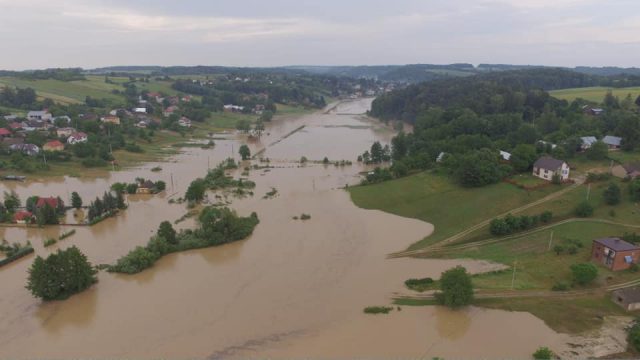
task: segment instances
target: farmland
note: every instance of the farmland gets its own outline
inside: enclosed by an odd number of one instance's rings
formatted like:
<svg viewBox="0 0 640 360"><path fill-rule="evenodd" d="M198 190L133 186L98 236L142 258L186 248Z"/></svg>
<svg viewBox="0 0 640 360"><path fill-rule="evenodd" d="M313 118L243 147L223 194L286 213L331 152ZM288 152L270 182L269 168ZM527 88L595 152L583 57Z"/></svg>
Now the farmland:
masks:
<svg viewBox="0 0 640 360"><path fill-rule="evenodd" d="M602 101L607 91L611 91L614 96L616 96L621 100L630 93L633 100L640 95L640 87L617 88L599 87L585 87L583 88L573 88L549 91L552 96L563 100L572 101L579 98L599 103Z"/></svg>

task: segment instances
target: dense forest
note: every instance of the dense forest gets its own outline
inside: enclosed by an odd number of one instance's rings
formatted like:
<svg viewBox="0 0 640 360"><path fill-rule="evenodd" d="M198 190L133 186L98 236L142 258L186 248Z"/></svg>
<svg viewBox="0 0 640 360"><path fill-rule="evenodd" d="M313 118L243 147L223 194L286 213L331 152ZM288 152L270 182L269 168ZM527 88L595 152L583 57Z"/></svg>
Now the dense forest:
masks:
<svg viewBox="0 0 640 360"><path fill-rule="evenodd" d="M399 169L426 169L434 166L440 154L446 154L439 161L462 185L479 186L495 182L512 172L527 171L539 156L546 153L561 159L571 159L581 146L580 136L593 136L616 135L623 138L622 149L630 152L639 146L640 132L639 98L634 99L629 96L619 99L608 93L601 104L595 104L579 99L571 103L551 97L544 89L574 87L589 81L589 76L559 69L530 69L496 73L464 78L454 78L416 85L381 96L374 101L371 114L382 119L401 119L414 125L414 131L410 134L401 133L392 140L392 171ZM597 117L584 111L585 106L596 105L604 107L605 112ZM512 153L511 165L503 165L498 154L499 149ZM603 157L595 153L595 149L603 149L598 145L594 150L594 157Z"/></svg>

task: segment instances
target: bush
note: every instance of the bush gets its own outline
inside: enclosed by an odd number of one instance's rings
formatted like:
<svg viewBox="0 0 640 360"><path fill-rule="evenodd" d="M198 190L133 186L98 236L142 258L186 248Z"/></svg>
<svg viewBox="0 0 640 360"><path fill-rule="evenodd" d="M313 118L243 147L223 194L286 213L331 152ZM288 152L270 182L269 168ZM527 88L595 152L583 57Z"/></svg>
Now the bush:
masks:
<svg viewBox="0 0 640 360"><path fill-rule="evenodd" d="M640 352L640 319L637 318L632 325L627 331L628 331L628 335L627 339L630 347L637 352Z"/></svg>
<svg viewBox="0 0 640 360"><path fill-rule="evenodd" d="M74 294L85 290L97 281L96 275L97 271L88 261L85 255L81 253L77 247L73 246L65 250L60 250L44 259L38 256L30 268L27 287L33 295L46 301L53 300L63 300Z"/></svg>
<svg viewBox="0 0 640 360"><path fill-rule="evenodd" d="M43 243L44 247L48 247L57 243L57 240L54 238L47 238Z"/></svg>
<svg viewBox="0 0 640 360"><path fill-rule="evenodd" d="M532 355L534 359L539 360L548 360L553 359L554 355L554 354L549 348L545 347L540 347Z"/></svg>
<svg viewBox="0 0 640 360"><path fill-rule="evenodd" d="M134 143L129 143L125 145L124 149L129 152L137 153L141 153L145 151L138 145Z"/></svg>
<svg viewBox="0 0 640 360"><path fill-rule="evenodd" d="M595 280L598 274L598 269L594 264L590 263L582 263L580 264L573 264L570 268L572 272L573 280L576 284L584 286L587 285Z"/></svg>
<svg viewBox="0 0 640 360"><path fill-rule="evenodd" d="M415 291L422 292L430 288L435 282L432 278L426 277L428 278L414 279L409 279L405 281L405 286L410 289Z"/></svg>
<svg viewBox="0 0 640 360"><path fill-rule="evenodd" d="M594 209L592 205L587 201L584 201L579 204L576 207L574 211L576 216L585 218L593 215Z"/></svg>
<svg viewBox="0 0 640 360"><path fill-rule="evenodd" d="M462 266L458 266L444 272L443 271L440 281L440 290L442 291L435 294L435 298L438 303L452 308L458 308L470 304L473 299L473 287L470 276Z"/></svg>
<svg viewBox="0 0 640 360"><path fill-rule="evenodd" d="M112 266L108 269L109 272L113 272L133 274L141 271L152 266L159 258L159 254L155 254L144 247L139 246L123 257L117 260L116 264Z"/></svg>
<svg viewBox="0 0 640 360"><path fill-rule="evenodd" d="M393 310L393 307L377 306L370 306L363 309L364 313L369 314L387 314Z"/></svg>
<svg viewBox="0 0 640 360"><path fill-rule="evenodd" d="M611 205L617 205L620 201L621 193L620 188L617 184L613 183L610 183L606 190L603 193L604 200L606 204Z"/></svg>
<svg viewBox="0 0 640 360"><path fill-rule="evenodd" d="M301 220L307 220L311 219L311 215L307 214L303 214L305 213L301 214L300 219Z"/></svg>
<svg viewBox="0 0 640 360"><path fill-rule="evenodd" d="M552 286L552 291L566 291L570 288L569 287L566 283L560 282L557 283Z"/></svg>
<svg viewBox="0 0 640 360"><path fill-rule="evenodd" d="M551 221L553 214L551 211L545 211L540 214L540 221L543 223L547 223Z"/></svg>

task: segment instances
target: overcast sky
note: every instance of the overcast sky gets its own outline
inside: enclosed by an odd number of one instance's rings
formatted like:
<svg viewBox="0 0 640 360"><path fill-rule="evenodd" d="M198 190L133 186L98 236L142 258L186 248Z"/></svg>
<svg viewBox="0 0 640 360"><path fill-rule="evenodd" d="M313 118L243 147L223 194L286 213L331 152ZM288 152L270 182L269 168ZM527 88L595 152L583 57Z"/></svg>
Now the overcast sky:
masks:
<svg viewBox="0 0 640 360"><path fill-rule="evenodd" d="M640 66L640 0L324 0L320 1L280 0L0 0L0 69L22 69L56 67L97 67L115 65L224 65L241 66L318 65L362 65L424 63L446 64L455 62L529 64L571 66L580 65L603 66Z"/></svg>

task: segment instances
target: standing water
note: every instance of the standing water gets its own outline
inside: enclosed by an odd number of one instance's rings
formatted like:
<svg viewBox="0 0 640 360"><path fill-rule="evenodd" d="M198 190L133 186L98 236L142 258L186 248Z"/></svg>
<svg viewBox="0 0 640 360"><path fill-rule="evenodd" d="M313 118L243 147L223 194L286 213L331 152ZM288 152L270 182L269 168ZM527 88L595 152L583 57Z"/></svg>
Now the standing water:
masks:
<svg viewBox="0 0 640 360"><path fill-rule="evenodd" d="M32 256L0 269L0 357L202 357L219 358L257 356L292 357L418 356L471 357L491 356L526 357L540 344L554 345L559 336L530 314L469 308L455 313L439 307L403 308L383 317L362 314L365 306L390 304L392 292L402 290L404 280L414 277L436 277L445 270L460 263L474 272L490 269L492 264L462 260L385 259L386 254L403 249L433 232L431 224L355 207L342 187L359 182L358 173L366 169L358 164L342 167L317 163L326 156L331 160L352 160L377 140L388 144L394 132L362 115L372 102L365 99L342 104L327 112L273 121L259 140L250 143L253 152L271 160L272 169L251 170L249 178L257 183L254 196L235 200L231 206L244 216L255 210L261 221L251 238L223 246L168 255L153 267L137 275L99 274L99 282L90 289L63 302L44 303L32 297L24 287ZM135 247L146 243L162 220L174 221L188 212L183 204L170 204L168 199L180 197L193 178L204 176L208 167L236 154L240 140L219 141L209 150L191 148L166 161L118 172L99 179L63 178L1 185L18 193L23 200L32 195L59 196L66 200L70 191L77 191L87 201L102 194L113 182L131 182L137 177L168 182L166 194L129 196L129 208L122 214L92 227L78 228L75 235L45 249L41 241L65 231L64 227L48 227L44 229L0 228L1 235L10 241L33 242L37 254L44 256L59 248L77 245L94 264L111 263ZM274 187L279 193L272 199L261 198ZM308 221L291 219L303 213L312 215ZM303 167L298 162L303 155L311 161ZM182 228L193 226L193 220L180 223ZM164 168L160 173L150 171L155 165Z"/></svg>

